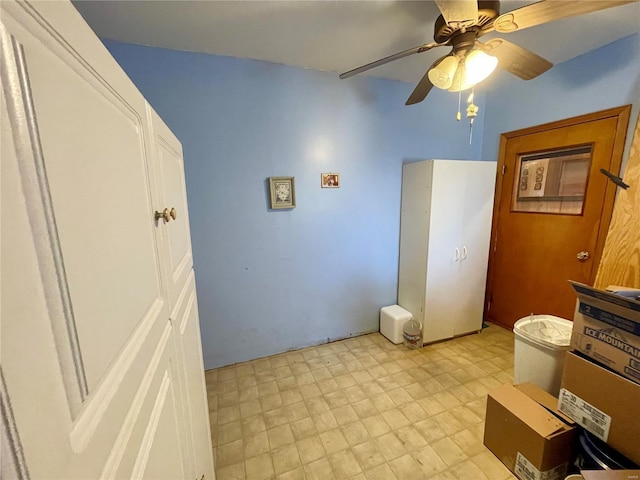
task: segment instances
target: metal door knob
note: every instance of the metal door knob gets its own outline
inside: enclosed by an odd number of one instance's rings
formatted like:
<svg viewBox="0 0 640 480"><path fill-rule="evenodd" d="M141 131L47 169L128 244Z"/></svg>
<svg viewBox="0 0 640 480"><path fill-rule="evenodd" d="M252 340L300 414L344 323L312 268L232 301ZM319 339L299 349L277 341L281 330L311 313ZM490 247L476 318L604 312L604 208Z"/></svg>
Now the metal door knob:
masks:
<svg viewBox="0 0 640 480"><path fill-rule="evenodd" d="M177 212L175 208L171 208L170 213L170 217L174 220L176 220L177 216Z"/></svg>
<svg viewBox="0 0 640 480"><path fill-rule="evenodd" d="M577 253L577 259L582 261L586 260L590 258L590 256L589 252L585 251L584 251Z"/></svg>
<svg viewBox="0 0 640 480"><path fill-rule="evenodd" d="M155 220L164 219L165 222L169 222L171 218L171 216L170 212L168 208L165 208L162 212L158 211L155 212Z"/></svg>

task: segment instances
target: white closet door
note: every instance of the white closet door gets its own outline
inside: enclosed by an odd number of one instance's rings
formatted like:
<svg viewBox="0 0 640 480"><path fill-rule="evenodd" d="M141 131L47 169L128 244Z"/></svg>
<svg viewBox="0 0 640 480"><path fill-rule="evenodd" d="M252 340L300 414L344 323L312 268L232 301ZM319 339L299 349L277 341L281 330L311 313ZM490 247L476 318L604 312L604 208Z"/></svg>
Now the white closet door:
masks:
<svg viewBox="0 0 640 480"><path fill-rule="evenodd" d="M176 308L177 300L191 272L193 266L189 223L182 147L179 141L153 109L147 105L149 122L152 130L154 155L158 188L158 201L155 208L162 213L166 208L175 218L169 215L169 220L159 219L157 223L163 235L163 265L167 267L165 275L167 282L167 287L172 309Z"/></svg>
<svg viewBox="0 0 640 480"><path fill-rule="evenodd" d="M463 226L461 241L463 253L460 264L460 294L458 298L460 313L459 319L456 323L454 334L458 335L480 330L482 326L491 227L496 169L496 162L476 161L465 161L466 171L464 205L462 212Z"/></svg>
<svg viewBox="0 0 640 480"><path fill-rule="evenodd" d="M425 301L425 323L423 327L423 338L426 343L452 337L455 331L455 325L460 315L459 297L463 294L459 280L460 259L462 254L461 244L464 204L464 192L466 177L464 161L434 160L433 165L432 199L430 219Z"/></svg>
<svg viewBox="0 0 640 480"><path fill-rule="evenodd" d="M204 475L204 479L211 479L214 475L208 405L206 393L198 311L194 275L192 269L179 298L176 320L173 319L180 360L183 395L186 416L190 427L189 436L190 453L194 467L194 478L200 479Z"/></svg>
<svg viewBox="0 0 640 480"><path fill-rule="evenodd" d="M156 208L154 177L144 100L70 4L57 2L35 4L2 2L2 213L2 401L13 453L7 464L33 478L106 478L139 476L143 478L185 478L191 471L181 427L185 421L172 327L158 259L163 255L153 213Z"/></svg>
<svg viewBox="0 0 640 480"><path fill-rule="evenodd" d="M176 210L176 218L170 217L169 222L161 218L157 223L161 238L164 276L167 290L171 303L171 318L173 325L180 375L182 400L185 418L184 427L185 442L183 446L186 451L192 468L188 477L210 479L214 476L208 406L207 402L194 273L192 267L192 255L186 192L181 145L179 141L153 109L147 104L148 118L152 128L155 167L158 189L157 210Z"/></svg>
<svg viewBox="0 0 640 480"><path fill-rule="evenodd" d="M431 194L431 182L433 166L433 162L419 162L403 165L401 211L399 271L398 292L398 304L412 314L417 321L424 322L424 296L426 281L427 256L429 237L429 225Z"/></svg>

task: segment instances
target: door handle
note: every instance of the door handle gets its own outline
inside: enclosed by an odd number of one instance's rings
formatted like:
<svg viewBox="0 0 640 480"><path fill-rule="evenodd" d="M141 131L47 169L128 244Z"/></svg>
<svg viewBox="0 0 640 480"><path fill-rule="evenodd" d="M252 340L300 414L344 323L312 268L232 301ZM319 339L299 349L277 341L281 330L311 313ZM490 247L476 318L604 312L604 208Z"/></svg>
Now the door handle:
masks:
<svg viewBox="0 0 640 480"><path fill-rule="evenodd" d="M455 250L454 261L458 261L460 258L460 251L458 247L456 247Z"/></svg>
<svg viewBox="0 0 640 480"><path fill-rule="evenodd" d="M176 220L177 216L177 212L175 208L171 208L171 210L167 209L169 208L164 208L163 211L156 211L154 215L155 220L158 221L158 220L163 219L165 223L168 223L171 219Z"/></svg>
<svg viewBox="0 0 640 480"><path fill-rule="evenodd" d="M170 212L168 208L164 208L164 210L160 212L161 211L156 211L154 215L155 220L157 221L161 219L163 219L165 223L170 221L171 217L171 216Z"/></svg>
<svg viewBox="0 0 640 480"><path fill-rule="evenodd" d="M464 246L462 248L462 255L461 259L463 260L467 258L468 253L467 248L468 247Z"/></svg>
<svg viewBox="0 0 640 480"><path fill-rule="evenodd" d="M581 251L576 255L577 259L581 261L585 261L590 258L590 253L586 251Z"/></svg>

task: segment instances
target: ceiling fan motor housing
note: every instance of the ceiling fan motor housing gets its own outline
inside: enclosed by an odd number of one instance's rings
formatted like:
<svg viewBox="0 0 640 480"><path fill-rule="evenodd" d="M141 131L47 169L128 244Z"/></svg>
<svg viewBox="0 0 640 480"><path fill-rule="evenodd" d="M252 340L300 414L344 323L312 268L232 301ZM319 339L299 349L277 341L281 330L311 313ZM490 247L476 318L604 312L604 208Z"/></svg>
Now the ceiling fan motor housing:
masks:
<svg viewBox="0 0 640 480"><path fill-rule="evenodd" d="M475 33L493 21L499 16L500 8L500 1L478 1L478 20L473 25L462 28L456 26L448 25L441 14L437 19L434 28L434 38L435 42L442 44L452 40L464 31L473 31L473 36L475 40ZM460 49L465 48L461 44ZM474 46L472 44L470 48Z"/></svg>

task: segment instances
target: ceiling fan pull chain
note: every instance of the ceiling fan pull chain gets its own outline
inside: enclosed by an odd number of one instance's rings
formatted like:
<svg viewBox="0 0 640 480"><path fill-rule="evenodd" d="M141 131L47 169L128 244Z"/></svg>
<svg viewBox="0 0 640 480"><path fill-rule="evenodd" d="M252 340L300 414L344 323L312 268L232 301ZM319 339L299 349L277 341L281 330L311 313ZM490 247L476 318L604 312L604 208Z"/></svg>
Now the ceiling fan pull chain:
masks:
<svg viewBox="0 0 640 480"><path fill-rule="evenodd" d="M470 95L468 99L469 104L466 111L467 117L470 121L469 125L470 129L469 136L469 145L473 144L472 143L472 129L474 122L474 120L478 113L479 107L473 103L475 90L475 86L474 86Z"/></svg>
<svg viewBox="0 0 640 480"><path fill-rule="evenodd" d="M466 69L465 60L463 56L459 61L458 70L462 69L461 71L462 75L458 75L458 91L459 95L458 104L458 111L456 116L456 120L459 121L461 120L461 96L463 80L463 77L466 77Z"/></svg>

